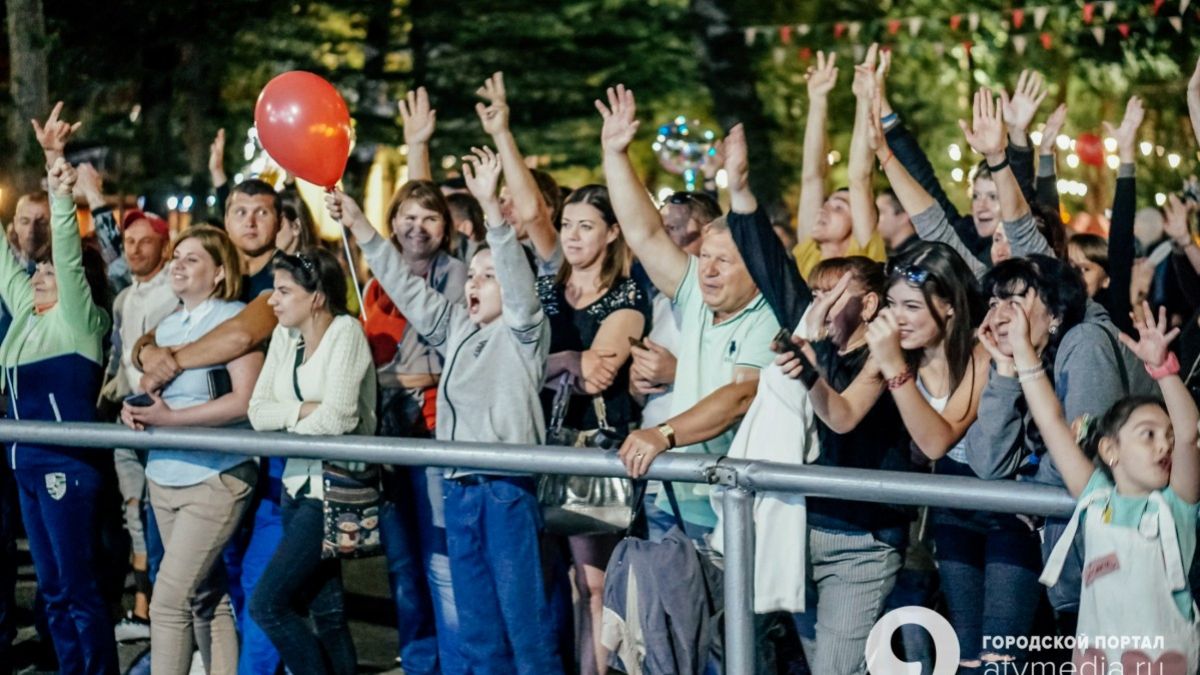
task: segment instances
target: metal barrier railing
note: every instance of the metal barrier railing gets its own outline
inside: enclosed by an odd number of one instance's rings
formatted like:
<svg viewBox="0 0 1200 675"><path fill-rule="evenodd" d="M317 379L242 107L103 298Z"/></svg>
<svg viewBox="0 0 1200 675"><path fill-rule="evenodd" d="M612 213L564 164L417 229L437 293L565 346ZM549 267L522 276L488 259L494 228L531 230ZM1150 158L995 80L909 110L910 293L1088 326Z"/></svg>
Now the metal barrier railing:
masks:
<svg viewBox="0 0 1200 675"><path fill-rule="evenodd" d="M988 481L972 478L740 460L710 455L668 453L655 459L646 478L723 485L726 489L722 510L724 532L725 669L731 675L754 673L753 601L754 495L760 492L784 492L859 501L1068 517L1075 505L1065 490L1026 482ZM236 429L160 428L139 432L109 423L64 423L0 420L0 441L101 448L174 449L213 450L247 455L303 457L418 466L466 467L475 469L601 476L626 476L625 470L614 452L593 449L454 442L370 436L307 436Z"/></svg>

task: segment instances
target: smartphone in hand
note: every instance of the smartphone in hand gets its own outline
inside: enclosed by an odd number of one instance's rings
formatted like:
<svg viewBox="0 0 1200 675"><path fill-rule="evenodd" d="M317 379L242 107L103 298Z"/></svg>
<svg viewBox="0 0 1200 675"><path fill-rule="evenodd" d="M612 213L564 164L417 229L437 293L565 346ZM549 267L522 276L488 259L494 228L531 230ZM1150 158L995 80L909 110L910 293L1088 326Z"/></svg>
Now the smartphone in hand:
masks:
<svg viewBox="0 0 1200 675"><path fill-rule="evenodd" d="M789 353L795 356L800 362L802 366L802 372L800 376L801 383L809 390L819 378L819 372L815 366L804 353L800 346L792 342L792 332L785 327L777 333L772 342L772 348L777 353Z"/></svg>
<svg viewBox="0 0 1200 675"><path fill-rule="evenodd" d="M124 403L132 407L148 407L153 405L153 400L149 394L142 393L144 394L130 396L124 399Z"/></svg>

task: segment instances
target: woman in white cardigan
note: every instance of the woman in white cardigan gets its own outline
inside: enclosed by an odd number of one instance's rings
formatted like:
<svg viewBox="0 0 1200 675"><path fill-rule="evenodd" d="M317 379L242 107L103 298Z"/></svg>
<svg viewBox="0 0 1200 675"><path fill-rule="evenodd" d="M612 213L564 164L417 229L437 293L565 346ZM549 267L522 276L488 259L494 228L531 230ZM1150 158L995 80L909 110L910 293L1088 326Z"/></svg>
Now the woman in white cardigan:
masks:
<svg viewBox="0 0 1200 675"><path fill-rule="evenodd" d="M255 429L313 435L372 434L375 428L376 385L369 347L360 323L347 312L345 279L335 258L325 250L309 249L294 256L281 254L276 258L274 290L269 302L280 322L272 335L267 359L250 401L249 418ZM250 602L250 613L278 650L287 669L294 675L323 674L349 675L356 671L356 655L344 614L339 560L321 558L324 530L322 460L288 458L283 477L285 493L281 507L285 531L282 542L255 589ZM305 608L316 630L315 635L303 613Z"/></svg>

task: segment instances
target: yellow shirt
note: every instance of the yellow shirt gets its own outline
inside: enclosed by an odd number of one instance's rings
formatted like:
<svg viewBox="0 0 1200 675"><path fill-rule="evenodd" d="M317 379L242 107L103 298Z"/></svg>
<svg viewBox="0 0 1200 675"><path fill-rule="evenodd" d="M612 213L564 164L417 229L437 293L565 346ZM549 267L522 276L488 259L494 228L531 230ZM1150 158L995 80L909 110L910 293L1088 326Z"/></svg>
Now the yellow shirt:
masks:
<svg viewBox="0 0 1200 675"><path fill-rule="evenodd" d="M812 270L822 259L819 243L810 238L796 245L792 252L802 278L807 281ZM881 236L875 231L865 246L861 246L856 239L852 236L844 256L863 256L878 262L885 262L887 258L885 245Z"/></svg>

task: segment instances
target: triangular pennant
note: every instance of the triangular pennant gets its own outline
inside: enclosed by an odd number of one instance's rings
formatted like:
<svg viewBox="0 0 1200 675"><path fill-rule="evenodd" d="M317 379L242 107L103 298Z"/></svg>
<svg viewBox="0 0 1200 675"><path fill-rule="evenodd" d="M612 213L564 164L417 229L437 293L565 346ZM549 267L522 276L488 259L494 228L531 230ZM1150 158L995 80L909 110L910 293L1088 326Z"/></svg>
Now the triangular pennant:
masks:
<svg viewBox="0 0 1200 675"><path fill-rule="evenodd" d="M902 24L901 20L897 19L892 19L887 22L887 31L889 35L896 35L900 29Z"/></svg>
<svg viewBox="0 0 1200 675"><path fill-rule="evenodd" d="M970 32L974 32L977 30L980 20L978 13L973 12L968 15L968 24Z"/></svg>
<svg viewBox="0 0 1200 675"><path fill-rule="evenodd" d="M1042 45L1045 50L1051 49L1052 43L1052 35L1048 32L1044 32L1040 34L1040 40Z"/></svg>
<svg viewBox="0 0 1200 675"><path fill-rule="evenodd" d="M1191 0L1180 0L1180 7L1179 12L1182 16L1186 12Z"/></svg>
<svg viewBox="0 0 1200 675"><path fill-rule="evenodd" d="M1128 38L1130 33L1130 25L1127 23L1118 23L1117 27L1123 38Z"/></svg>
<svg viewBox="0 0 1200 675"><path fill-rule="evenodd" d="M789 25L779 27L779 34L780 42L784 45L789 45L792 39L793 27Z"/></svg>
<svg viewBox="0 0 1200 675"><path fill-rule="evenodd" d="M807 46L800 48L798 53L799 57L802 61L807 61L811 60L812 56L812 51L811 47Z"/></svg>
<svg viewBox="0 0 1200 675"><path fill-rule="evenodd" d="M1084 4L1082 12L1083 20L1085 24L1089 24L1093 22L1095 6L1091 1Z"/></svg>
<svg viewBox="0 0 1200 675"><path fill-rule="evenodd" d="M866 49L864 45L860 44L855 44L853 49L855 62L861 62L864 58Z"/></svg>
<svg viewBox="0 0 1200 675"><path fill-rule="evenodd" d="M970 59L971 53L973 46L973 42L969 40L961 42L964 49L964 54L967 59Z"/></svg>
<svg viewBox="0 0 1200 675"><path fill-rule="evenodd" d="M1018 54L1024 54L1026 48L1027 40L1026 36L1022 35L1014 35L1012 38L1012 42L1015 49Z"/></svg>
<svg viewBox="0 0 1200 675"><path fill-rule="evenodd" d="M1153 0L1153 5L1152 12L1156 17L1165 2L1165 0Z"/></svg>
<svg viewBox="0 0 1200 675"><path fill-rule="evenodd" d="M1098 44L1103 46L1105 38L1105 29L1102 27L1092 27L1092 33Z"/></svg>
<svg viewBox="0 0 1200 675"><path fill-rule="evenodd" d="M1169 17L1168 21L1173 28L1178 32L1182 32L1182 17Z"/></svg>
<svg viewBox="0 0 1200 675"><path fill-rule="evenodd" d="M1024 9L1018 8L1012 10L1012 24L1014 29L1018 30L1022 27L1025 17L1025 13Z"/></svg>
<svg viewBox="0 0 1200 675"><path fill-rule="evenodd" d="M949 25L952 30L956 31L959 29L962 19L962 15L956 14L950 17L949 21Z"/></svg>
<svg viewBox="0 0 1200 675"><path fill-rule="evenodd" d="M857 40L862 28L862 23L856 21L849 24L849 36L852 41L856 41Z"/></svg>
<svg viewBox="0 0 1200 675"><path fill-rule="evenodd" d="M772 49L772 57L776 66L782 65L786 57L786 51L783 47L777 46Z"/></svg>
<svg viewBox="0 0 1200 675"><path fill-rule="evenodd" d="M1114 0L1107 0L1102 3L1102 12L1103 16L1106 21L1110 20L1116 9L1116 4Z"/></svg>
<svg viewBox="0 0 1200 675"><path fill-rule="evenodd" d="M1035 30L1041 30L1047 16L1049 9L1048 7L1037 7L1033 9Z"/></svg>
<svg viewBox="0 0 1200 675"><path fill-rule="evenodd" d="M913 17L908 20L908 28L911 36L916 37L920 31L923 24L923 18L919 17Z"/></svg>
<svg viewBox="0 0 1200 675"><path fill-rule="evenodd" d="M847 28L846 24L840 22L834 23L834 35L835 39L840 39L845 32Z"/></svg>
<svg viewBox="0 0 1200 675"><path fill-rule="evenodd" d="M756 30L753 28L745 28L744 31L745 43L747 47L753 46L755 40L756 34Z"/></svg>
<svg viewBox="0 0 1200 675"><path fill-rule="evenodd" d="M935 55L939 58L944 57L945 51L945 47L944 43L940 42L936 42L932 45Z"/></svg>
<svg viewBox="0 0 1200 675"><path fill-rule="evenodd" d="M809 34L811 30L811 26L808 24L799 24L796 28L799 36L805 36Z"/></svg>

